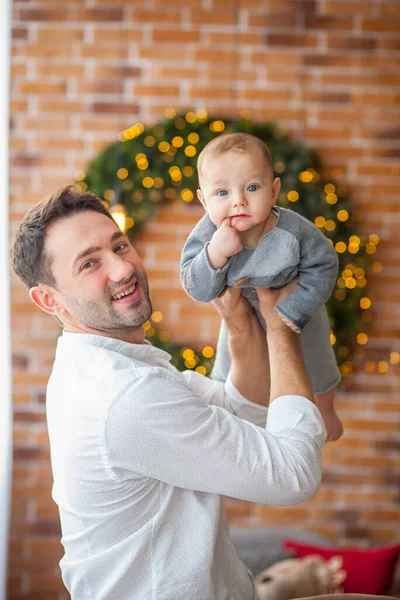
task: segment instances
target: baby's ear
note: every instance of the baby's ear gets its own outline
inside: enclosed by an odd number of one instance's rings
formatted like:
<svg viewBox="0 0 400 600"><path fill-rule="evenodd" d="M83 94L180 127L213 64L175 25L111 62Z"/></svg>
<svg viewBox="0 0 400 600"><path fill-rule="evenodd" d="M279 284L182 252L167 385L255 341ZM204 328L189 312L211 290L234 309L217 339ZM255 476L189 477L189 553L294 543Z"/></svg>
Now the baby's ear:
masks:
<svg viewBox="0 0 400 600"><path fill-rule="evenodd" d="M273 181L272 186L272 188L273 198L275 202L279 194L281 187L281 181L279 177L276 177Z"/></svg>
<svg viewBox="0 0 400 600"><path fill-rule="evenodd" d="M205 199L203 194L200 188L198 188L197 191L197 196L200 202L205 210L206 211L207 211L207 207Z"/></svg>

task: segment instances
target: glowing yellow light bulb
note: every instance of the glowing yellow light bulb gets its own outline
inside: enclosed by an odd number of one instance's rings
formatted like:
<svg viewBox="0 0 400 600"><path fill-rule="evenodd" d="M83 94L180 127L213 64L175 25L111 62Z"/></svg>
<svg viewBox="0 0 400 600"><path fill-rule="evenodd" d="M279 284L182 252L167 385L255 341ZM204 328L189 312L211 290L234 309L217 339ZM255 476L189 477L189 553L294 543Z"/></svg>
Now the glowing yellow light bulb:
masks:
<svg viewBox="0 0 400 600"><path fill-rule="evenodd" d="M193 200L194 196L194 195L191 189L186 188L182 190L180 195L185 202L190 202Z"/></svg>
<svg viewBox="0 0 400 600"><path fill-rule="evenodd" d="M390 355L390 361L392 365L396 365L399 364L400 360L400 353L398 352L391 352Z"/></svg>
<svg viewBox="0 0 400 600"><path fill-rule="evenodd" d="M341 209L343 210L338 211L337 216L338 220L342 222L344 222L349 219L349 215L348 211Z"/></svg>
<svg viewBox="0 0 400 600"><path fill-rule="evenodd" d="M195 113L193 112L188 112L185 116L185 118L188 123L194 123L197 119L197 117Z"/></svg>
<svg viewBox="0 0 400 600"><path fill-rule="evenodd" d="M368 336L364 333L360 333L359 335L358 333L356 340L357 338L357 343L361 345L365 345L368 341Z"/></svg>
<svg viewBox="0 0 400 600"><path fill-rule="evenodd" d="M163 314L159 311L154 311L151 316L151 320L156 323L157 323L161 322L163 318Z"/></svg>
<svg viewBox="0 0 400 600"><path fill-rule="evenodd" d="M196 367L195 371L201 374L202 375L206 375L207 371L205 367L201 365L197 366L199 367Z"/></svg>
<svg viewBox="0 0 400 600"><path fill-rule="evenodd" d="M378 366L378 371L383 374L387 372L389 367L388 363L385 361L379 361Z"/></svg>
<svg viewBox="0 0 400 600"><path fill-rule="evenodd" d="M110 213L121 231L124 232L126 229L126 210L124 205L120 204L116 204L110 208Z"/></svg>
<svg viewBox="0 0 400 600"><path fill-rule="evenodd" d="M366 297L364 297L360 299L360 307L365 310L369 309L372 303L370 299Z"/></svg>
<svg viewBox="0 0 400 600"><path fill-rule="evenodd" d="M128 174L128 169L120 168L122 169L118 169L117 174L118 179L125 179L128 177L129 173Z"/></svg>
<svg viewBox="0 0 400 600"><path fill-rule="evenodd" d="M86 176L86 175L85 171L81 170L77 170L75 173L74 177L76 181L82 181Z"/></svg>
<svg viewBox="0 0 400 600"><path fill-rule="evenodd" d="M198 142L200 138L198 134L194 132L191 132L188 137L188 142L189 140L190 144L194 144L198 143Z"/></svg>
<svg viewBox="0 0 400 600"><path fill-rule="evenodd" d="M212 358L210 357L214 356L214 350L212 347L208 346L207 346L203 348L202 352L203 356L207 358Z"/></svg>
<svg viewBox="0 0 400 600"><path fill-rule="evenodd" d="M322 228L325 226L326 220L323 216L317 216L314 221L315 225L320 228Z"/></svg>
<svg viewBox="0 0 400 600"><path fill-rule="evenodd" d="M336 194L330 193L326 195L326 202L331 205L336 204L338 200L338 198Z"/></svg>
<svg viewBox="0 0 400 600"><path fill-rule="evenodd" d="M299 198L299 195L297 191L293 190L292 190L288 192L287 196L289 201L292 202L297 202Z"/></svg>
<svg viewBox="0 0 400 600"><path fill-rule="evenodd" d="M343 253L346 251L347 247L345 243L341 241L336 243L335 248L338 253Z"/></svg>

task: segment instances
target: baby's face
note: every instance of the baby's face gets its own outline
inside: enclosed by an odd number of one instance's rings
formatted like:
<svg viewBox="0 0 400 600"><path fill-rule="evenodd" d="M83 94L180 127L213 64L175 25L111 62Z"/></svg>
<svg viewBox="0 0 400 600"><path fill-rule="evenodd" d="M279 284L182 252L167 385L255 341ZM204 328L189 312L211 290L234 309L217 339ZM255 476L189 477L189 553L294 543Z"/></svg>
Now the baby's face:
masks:
<svg viewBox="0 0 400 600"><path fill-rule="evenodd" d="M279 192L280 184L279 178L274 179L271 170L262 152L256 149L248 152L236 151L232 150L214 158L210 157L203 164L201 176L201 188L198 192L198 196L213 223L219 227L225 218L230 217L232 226L240 232L245 232L266 221Z"/></svg>

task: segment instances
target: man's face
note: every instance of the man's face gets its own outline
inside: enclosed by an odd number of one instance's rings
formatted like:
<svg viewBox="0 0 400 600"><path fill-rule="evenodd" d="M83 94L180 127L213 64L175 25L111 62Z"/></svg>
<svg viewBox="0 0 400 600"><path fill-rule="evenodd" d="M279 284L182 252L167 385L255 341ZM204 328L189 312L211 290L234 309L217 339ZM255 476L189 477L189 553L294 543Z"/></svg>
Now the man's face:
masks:
<svg viewBox="0 0 400 600"><path fill-rule="evenodd" d="M121 232L114 221L95 211L88 211L60 219L50 226L46 234L45 245L46 254L52 258L51 270L56 282L56 289L53 289L54 296L61 309L56 313L67 329L79 330L106 335L122 339L142 326L145 321L149 319L152 311L150 300L146 273L136 252L130 243L126 235Z"/></svg>

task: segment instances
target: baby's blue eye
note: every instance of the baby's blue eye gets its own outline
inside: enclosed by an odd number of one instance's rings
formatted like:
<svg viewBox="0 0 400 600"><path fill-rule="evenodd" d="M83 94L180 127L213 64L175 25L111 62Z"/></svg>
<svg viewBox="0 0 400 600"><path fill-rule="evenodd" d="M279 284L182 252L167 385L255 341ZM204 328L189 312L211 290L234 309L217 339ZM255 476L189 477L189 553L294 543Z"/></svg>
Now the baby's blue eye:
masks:
<svg viewBox="0 0 400 600"><path fill-rule="evenodd" d="M253 192L257 190L258 186L254 184L252 186L251 184L248 188L247 187L248 191Z"/></svg>
<svg viewBox="0 0 400 600"><path fill-rule="evenodd" d="M217 195L222 197L227 195L228 192L225 190L219 190L217 193Z"/></svg>

